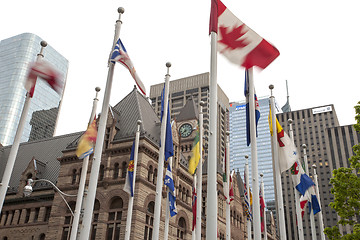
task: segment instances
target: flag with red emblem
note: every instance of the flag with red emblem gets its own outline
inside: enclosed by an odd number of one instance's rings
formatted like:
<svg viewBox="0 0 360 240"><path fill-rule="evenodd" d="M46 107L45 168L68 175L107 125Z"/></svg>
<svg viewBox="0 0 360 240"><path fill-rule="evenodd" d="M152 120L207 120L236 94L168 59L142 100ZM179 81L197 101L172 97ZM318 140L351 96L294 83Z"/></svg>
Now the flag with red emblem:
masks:
<svg viewBox="0 0 360 240"><path fill-rule="evenodd" d="M212 0L210 20L210 32L217 32L218 36L218 51L226 57L232 63L239 65L248 69L256 66L262 69L264 69L280 55L279 51L272 45L247 26L240 20L219 0Z"/></svg>
<svg viewBox="0 0 360 240"><path fill-rule="evenodd" d="M132 198L134 194L133 192L133 188L134 170L134 154L135 144L135 140L134 140L131 151L130 160L128 165L128 169L126 178L124 187L124 191L131 195Z"/></svg>

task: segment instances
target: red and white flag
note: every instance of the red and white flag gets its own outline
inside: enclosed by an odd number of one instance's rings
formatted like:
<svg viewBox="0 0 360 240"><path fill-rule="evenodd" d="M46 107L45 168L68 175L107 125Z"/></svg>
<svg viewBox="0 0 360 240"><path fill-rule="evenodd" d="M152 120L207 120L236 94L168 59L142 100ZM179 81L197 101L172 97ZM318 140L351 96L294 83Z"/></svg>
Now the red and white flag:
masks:
<svg viewBox="0 0 360 240"><path fill-rule="evenodd" d="M210 20L210 32L217 32L218 36L218 51L226 57L232 63L239 65L248 69L256 66L262 69L264 69L274 60L280 55L279 51L273 46L246 25L240 20L219 0L212 0Z"/></svg>
<svg viewBox="0 0 360 240"><path fill-rule="evenodd" d="M37 77L39 77L47 82L50 86L52 88L58 93L60 94L61 93L64 86L63 80L61 74L51 65L45 61L40 60L30 64L30 68L29 72L28 77L25 83L25 88L29 93L31 98L33 96L34 90L36 83Z"/></svg>

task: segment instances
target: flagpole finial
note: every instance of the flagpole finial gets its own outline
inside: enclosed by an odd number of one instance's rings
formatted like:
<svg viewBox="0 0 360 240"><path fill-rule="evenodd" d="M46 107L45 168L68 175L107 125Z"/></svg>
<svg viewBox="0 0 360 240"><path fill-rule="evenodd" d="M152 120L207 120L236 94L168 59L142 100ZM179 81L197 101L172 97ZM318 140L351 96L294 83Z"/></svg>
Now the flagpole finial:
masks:
<svg viewBox="0 0 360 240"><path fill-rule="evenodd" d="M207 106L206 105L204 101L200 101L200 106L205 107L203 106Z"/></svg>
<svg viewBox="0 0 360 240"><path fill-rule="evenodd" d="M301 145L303 149L306 149L307 148L306 144L303 144Z"/></svg>
<svg viewBox="0 0 360 240"><path fill-rule="evenodd" d="M142 121L141 120L137 120L137 125L141 125L142 123Z"/></svg>
<svg viewBox="0 0 360 240"><path fill-rule="evenodd" d="M98 96L98 92L102 89L100 87L96 87L95 89L96 93L95 99L93 100L97 100Z"/></svg>
<svg viewBox="0 0 360 240"><path fill-rule="evenodd" d="M245 159L248 159L250 157L247 155L245 155Z"/></svg>
<svg viewBox="0 0 360 240"><path fill-rule="evenodd" d="M291 124L293 123L293 120L292 119L288 119L288 123Z"/></svg>
<svg viewBox="0 0 360 240"><path fill-rule="evenodd" d="M317 167L315 163L312 165L312 168L316 169L316 167Z"/></svg>
<svg viewBox="0 0 360 240"><path fill-rule="evenodd" d="M230 131L226 131L226 135L229 136L230 135Z"/></svg>
<svg viewBox="0 0 360 240"><path fill-rule="evenodd" d="M171 63L169 62L166 63L167 71L167 75L169 75L169 68L171 67Z"/></svg>
<svg viewBox="0 0 360 240"><path fill-rule="evenodd" d="M42 47L46 47L47 46L47 42L43 40L40 42L40 44Z"/></svg>
<svg viewBox="0 0 360 240"><path fill-rule="evenodd" d="M273 96L272 90L274 89L274 85L272 83L271 85L270 83L269 88L271 92L271 96Z"/></svg>
<svg viewBox="0 0 360 240"><path fill-rule="evenodd" d="M124 9L123 7L119 7L118 9L118 13L121 14L123 14L125 10Z"/></svg>
<svg viewBox="0 0 360 240"><path fill-rule="evenodd" d="M263 177L263 173L260 173L260 177L262 178Z"/></svg>

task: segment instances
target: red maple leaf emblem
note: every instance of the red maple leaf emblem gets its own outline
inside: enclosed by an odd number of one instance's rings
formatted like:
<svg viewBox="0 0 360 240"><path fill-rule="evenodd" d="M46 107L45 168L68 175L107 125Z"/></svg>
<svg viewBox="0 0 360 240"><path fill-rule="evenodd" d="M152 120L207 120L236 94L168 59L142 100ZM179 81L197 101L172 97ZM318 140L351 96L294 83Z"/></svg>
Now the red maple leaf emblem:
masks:
<svg viewBox="0 0 360 240"><path fill-rule="evenodd" d="M239 38L243 36L248 31L244 31L245 24L243 24L238 27L233 27L232 30L229 31L229 27L220 26L219 28L222 38L219 42L225 44L227 47L225 49L231 48L229 49L233 50L237 48L242 48L248 45L249 44L244 42L246 41L244 39L240 40Z"/></svg>

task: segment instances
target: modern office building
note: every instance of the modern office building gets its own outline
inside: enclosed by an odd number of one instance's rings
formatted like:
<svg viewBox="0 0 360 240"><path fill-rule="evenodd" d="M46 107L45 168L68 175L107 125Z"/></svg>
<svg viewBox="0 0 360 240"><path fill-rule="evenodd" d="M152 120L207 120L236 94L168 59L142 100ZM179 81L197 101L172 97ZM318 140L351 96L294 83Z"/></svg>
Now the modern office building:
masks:
<svg viewBox="0 0 360 240"><path fill-rule="evenodd" d="M210 82L209 73L200 74L171 81L170 80L169 95L171 118L176 119L181 110L185 105L189 98L193 99L198 108L201 106L199 104L201 100L207 105L203 108L204 118L204 145L207 146L209 139L209 84ZM230 129L228 128L229 112L229 99L218 85L217 94L218 100L217 113L218 111L217 126L217 139L218 157L217 155L218 163L218 171L222 171L222 165L225 154L226 135L226 131ZM161 95L164 84L160 83L161 84L152 85L150 89L150 99L153 107L158 115L160 114L161 106ZM205 150L204 158L206 161L208 151L205 146L204 152Z"/></svg>
<svg viewBox="0 0 360 240"><path fill-rule="evenodd" d="M289 130L288 118L293 120L292 126L294 135L294 141L301 155L302 162L303 160L303 153L302 144L306 144L307 148L306 150L310 177L314 176L312 167L313 163L317 166L318 182L324 226L327 227L334 226L338 220L337 214L329 205L333 200L333 196L330 191L332 187L329 182L332 175L332 170L342 166L348 166L348 158L353 155L352 146L359 143L359 135L352 126L339 126L338 119L333 105L326 105L307 109L277 114L278 120L287 133ZM282 173L282 183L284 200L284 204L288 239L298 239L295 210L294 188L290 171ZM303 221L304 233L305 239L309 239L311 235L310 220L306 209ZM319 234L318 215L316 215L315 219L317 238L320 238Z"/></svg>
<svg viewBox="0 0 360 240"><path fill-rule="evenodd" d="M264 174L263 178L264 182L265 202L275 201L275 194L273 176L271 142L268 119L269 111L269 97L259 97L260 117L257 129L258 134L257 141L258 172ZM231 169L239 169L242 177L244 176L245 160L245 155L249 155L249 176L251 180L251 145L247 146L246 135L246 101L240 102L231 102L229 110L230 116L229 120L230 130L230 165Z"/></svg>
<svg viewBox="0 0 360 240"><path fill-rule="evenodd" d="M0 143L5 146L12 144L14 139L25 100L26 91L24 85L28 72L29 63L34 62L41 48L40 43L42 39L36 35L31 33L24 33L0 41L0 131ZM28 141L31 130L30 120L32 117L33 112L44 110L45 111L54 108L59 108L62 95L58 94L53 90L43 81L37 81L33 98L32 99L21 141ZM65 78L67 74L68 66L68 61L49 44L44 50L44 59L53 65ZM53 130L49 137L52 136ZM56 126L56 123L52 125Z"/></svg>

